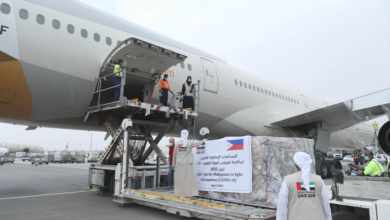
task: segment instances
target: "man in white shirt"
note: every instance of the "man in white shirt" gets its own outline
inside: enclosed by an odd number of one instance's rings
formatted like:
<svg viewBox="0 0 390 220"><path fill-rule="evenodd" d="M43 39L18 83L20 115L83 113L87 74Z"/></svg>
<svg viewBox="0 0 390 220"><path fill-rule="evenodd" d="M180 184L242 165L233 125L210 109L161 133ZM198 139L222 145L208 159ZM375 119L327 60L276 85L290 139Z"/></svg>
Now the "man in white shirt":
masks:
<svg viewBox="0 0 390 220"><path fill-rule="evenodd" d="M330 220L332 219L326 187L321 177L310 173L310 171L312 160L307 153L297 152L294 156L294 160L298 172L289 175L285 177L280 190L279 195L276 220Z"/></svg>

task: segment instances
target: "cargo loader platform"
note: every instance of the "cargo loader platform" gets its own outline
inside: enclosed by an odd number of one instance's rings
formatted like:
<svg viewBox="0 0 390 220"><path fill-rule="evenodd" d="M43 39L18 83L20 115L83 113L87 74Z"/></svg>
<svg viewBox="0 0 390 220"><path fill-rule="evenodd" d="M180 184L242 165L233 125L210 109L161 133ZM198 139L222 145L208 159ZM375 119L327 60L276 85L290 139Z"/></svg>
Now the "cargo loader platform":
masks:
<svg viewBox="0 0 390 220"><path fill-rule="evenodd" d="M127 203L135 203L161 209L173 214L185 217L196 217L202 219L236 219L234 220L243 219L262 219L267 220L276 219L276 209L269 209L258 206L251 206L233 203L226 201L216 201L211 199L196 197L186 198L182 198L174 196L174 190L165 188L150 188L140 190L126 189L124 195L114 194L114 201L122 204Z"/></svg>

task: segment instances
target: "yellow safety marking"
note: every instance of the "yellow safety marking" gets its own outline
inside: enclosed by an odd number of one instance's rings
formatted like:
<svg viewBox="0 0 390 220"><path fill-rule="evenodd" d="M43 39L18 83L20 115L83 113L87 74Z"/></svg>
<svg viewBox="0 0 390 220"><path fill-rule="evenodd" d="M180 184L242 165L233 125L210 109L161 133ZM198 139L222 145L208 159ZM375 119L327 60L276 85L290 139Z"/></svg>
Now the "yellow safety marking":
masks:
<svg viewBox="0 0 390 220"><path fill-rule="evenodd" d="M28 196L12 197L4 198L0 198L0 200L16 199L23 198L27 198L36 197L47 196L56 195L71 194L76 193L89 192L87 191L73 191L75 192L70 192L56 193L48 194L34 195Z"/></svg>
<svg viewBox="0 0 390 220"><path fill-rule="evenodd" d="M192 110L192 108L184 108L186 109L182 109L185 110Z"/></svg>
<svg viewBox="0 0 390 220"><path fill-rule="evenodd" d="M134 98L136 99L130 99L130 101L138 102L138 98Z"/></svg>
<svg viewBox="0 0 390 220"><path fill-rule="evenodd" d="M170 199L178 201L185 202L198 205L207 207L211 207L223 209L227 209L226 206L222 205L220 205L212 203L203 202L194 200L187 199L171 196L169 196L161 194L154 193L142 191L136 190L136 193L142 194L149 195L162 198Z"/></svg>

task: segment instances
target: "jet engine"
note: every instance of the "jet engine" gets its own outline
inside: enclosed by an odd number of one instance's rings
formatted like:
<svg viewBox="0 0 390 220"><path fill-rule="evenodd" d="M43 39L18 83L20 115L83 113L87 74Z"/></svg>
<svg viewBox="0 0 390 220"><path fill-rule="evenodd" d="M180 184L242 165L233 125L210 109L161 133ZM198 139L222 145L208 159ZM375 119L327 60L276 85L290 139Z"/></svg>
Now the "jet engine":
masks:
<svg viewBox="0 0 390 220"><path fill-rule="evenodd" d="M388 155L390 155L390 121L388 121L381 127L378 134L378 138L379 144L383 151Z"/></svg>

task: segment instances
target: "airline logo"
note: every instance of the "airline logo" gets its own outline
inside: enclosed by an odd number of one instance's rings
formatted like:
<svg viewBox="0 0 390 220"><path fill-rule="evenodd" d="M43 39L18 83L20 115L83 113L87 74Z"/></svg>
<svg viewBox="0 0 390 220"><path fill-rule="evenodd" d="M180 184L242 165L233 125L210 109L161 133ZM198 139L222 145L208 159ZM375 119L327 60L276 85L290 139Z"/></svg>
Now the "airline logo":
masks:
<svg viewBox="0 0 390 220"><path fill-rule="evenodd" d="M228 140L227 143L228 141L228 145L229 149L228 147L227 151L236 150L243 150L244 148L243 139L240 139L236 140Z"/></svg>
<svg viewBox="0 0 390 220"><path fill-rule="evenodd" d="M304 186L303 188L303 182L296 182L297 187L297 191L304 191L306 190ZM315 190L315 183L313 182L311 182L309 183L310 191Z"/></svg>

